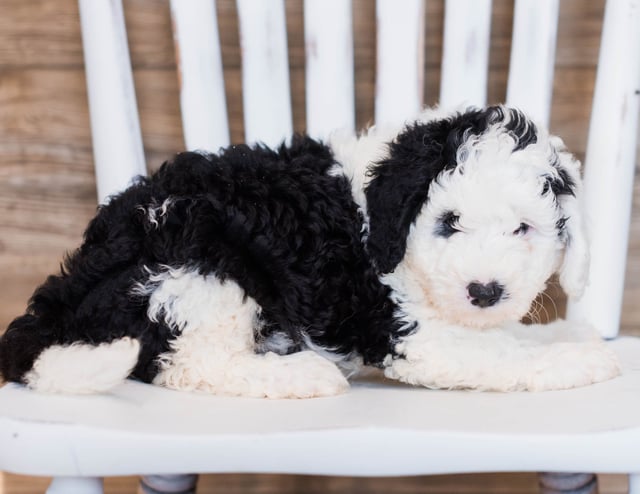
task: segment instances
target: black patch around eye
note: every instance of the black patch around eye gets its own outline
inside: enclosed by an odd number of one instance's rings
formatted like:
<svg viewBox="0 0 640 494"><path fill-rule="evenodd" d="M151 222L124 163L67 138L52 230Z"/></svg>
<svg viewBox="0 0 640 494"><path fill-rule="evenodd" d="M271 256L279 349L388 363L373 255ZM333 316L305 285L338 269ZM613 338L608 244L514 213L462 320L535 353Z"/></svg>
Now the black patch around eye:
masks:
<svg viewBox="0 0 640 494"><path fill-rule="evenodd" d="M512 232L515 235L524 235L529 231L531 227L527 224L525 223L521 223L517 229Z"/></svg>
<svg viewBox="0 0 640 494"><path fill-rule="evenodd" d="M458 228L459 222L459 216L450 211L445 213L438 219L436 227L434 232L436 236L447 238L460 231Z"/></svg>

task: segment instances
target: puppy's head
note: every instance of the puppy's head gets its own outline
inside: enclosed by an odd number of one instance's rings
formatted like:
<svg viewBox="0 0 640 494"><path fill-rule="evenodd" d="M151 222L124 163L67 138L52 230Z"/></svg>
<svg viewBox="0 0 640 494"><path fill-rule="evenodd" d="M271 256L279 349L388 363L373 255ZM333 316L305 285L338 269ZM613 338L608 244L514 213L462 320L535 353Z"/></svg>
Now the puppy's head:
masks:
<svg viewBox="0 0 640 494"><path fill-rule="evenodd" d="M558 270L561 284L569 296L579 296L584 288L588 254L578 202L581 187L578 162L566 151L561 140L550 135L517 110L496 106L481 110L474 109L442 119L419 121L405 128L389 146L388 156L372 167L366 192L370 231L367 244L370 255L381 273L389 273L395 270L413 278L412 286L420 286L422 294L444 319L470 326L486 327L521 318L529 309L532 301L545 287L549 277Z"/></svg>

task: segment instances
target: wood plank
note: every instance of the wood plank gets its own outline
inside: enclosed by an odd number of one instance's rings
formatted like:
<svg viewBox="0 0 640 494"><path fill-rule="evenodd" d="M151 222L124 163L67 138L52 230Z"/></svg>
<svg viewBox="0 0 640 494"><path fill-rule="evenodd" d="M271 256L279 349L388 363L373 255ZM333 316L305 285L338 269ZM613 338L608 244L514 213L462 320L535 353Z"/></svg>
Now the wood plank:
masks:
<svg viewBox="0 0 640 494"><path fill-rule="evenodd" d="M640 170L638 164L638 158L636 158L636 177L634 184L634 189L628 249L623 303L622 307L621 328L621 334L632 334L640 336L640 297L640 181L637 177L640 177Z"/></svg>
<svg viewBox="0 0 640 494"><path fill-rule="evenodd" d="M82 52L78 8L78 3L67 0L2 0L0 23L0 67L14 67L27 65L31 67L55 67L59 68L72 66L77 67L82 65L83 56Z"/></svg>
<svg viewBox="0 0 640 494"><path fill-rule="evenodd" d="M356 118L356 128L361 129L373 125L374 111L375 73L376 47L376 33L374 28L375 22L375 1L369 0L353 0L352 9L354 36L354 74Z"/></svg>
<svg viewBox="0 0 640 494"><path fill-rule="evenodd" d="M581 67L594 66L597 60L599 51L605 0L561 0L560 4L556 61L558 66L571 67Z"/></svg>
<svg viewBox="0 0 640 494"><path fill-rule="evenodd" d="M172 33L172 23L169 0L122 0L124 9L131 63L134 69L175 69L176 63Z"/></svg>
<svg viewBox="0 0 640 494"><path fill-rule="evenodd" d="M170 158L177 152L186 149L182 132L178 82L175 70L153 69L140 69L134 71L134 79L138 96L138 105L146 159L149 171L157 169L163 161Z"/></svg>
<svg viewBox="0 0 640 494"><path fill-rule="evenodd" d="M0 142L9 142L14 136L30 137L36 142L45 140L80 143L90 147L89 115L86 102L87 98L84 75L81 69L68 70L58 69L9 68L0 71L0 104L2 108L0 115Z"/></svg>

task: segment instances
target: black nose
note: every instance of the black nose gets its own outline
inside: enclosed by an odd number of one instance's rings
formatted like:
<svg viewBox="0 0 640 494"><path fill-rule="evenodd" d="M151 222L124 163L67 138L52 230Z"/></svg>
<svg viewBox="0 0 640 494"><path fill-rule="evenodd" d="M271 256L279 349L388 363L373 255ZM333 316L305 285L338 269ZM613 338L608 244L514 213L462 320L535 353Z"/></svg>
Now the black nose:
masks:
<svg viewBox="0 0 640 494"><path fill-rule="evenodd" d="M467 287L468 293L471 298L471 304L483 308L495 305L500 299L504 291L503 287L496 282L491 282L487 284L483 284L475 282L471 282Z"/></svg>

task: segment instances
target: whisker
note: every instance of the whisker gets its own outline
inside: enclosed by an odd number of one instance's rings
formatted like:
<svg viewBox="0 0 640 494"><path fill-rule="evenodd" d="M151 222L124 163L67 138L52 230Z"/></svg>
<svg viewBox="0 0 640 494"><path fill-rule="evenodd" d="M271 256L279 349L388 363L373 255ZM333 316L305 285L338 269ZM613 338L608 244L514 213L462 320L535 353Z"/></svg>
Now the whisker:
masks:
<svg viewBox="0 0 640 494"><path fill-rule="evenodd" d="M532 323L537 324L539 323L539 312L540 304L538 300L534 298L534 300L526 315L531 321Z"/></svg>
<svg viewBox="0 0 640 494"><path fill-rule="evenodd" d="M559 316L557 305L554 299L548 293L542 292L542 298L546 297L550 303L550 304L553 309L553 319L548 319L550 320L554 320L558 318ZM547 316L549 317L549 315L547 312Z"/></svg>

